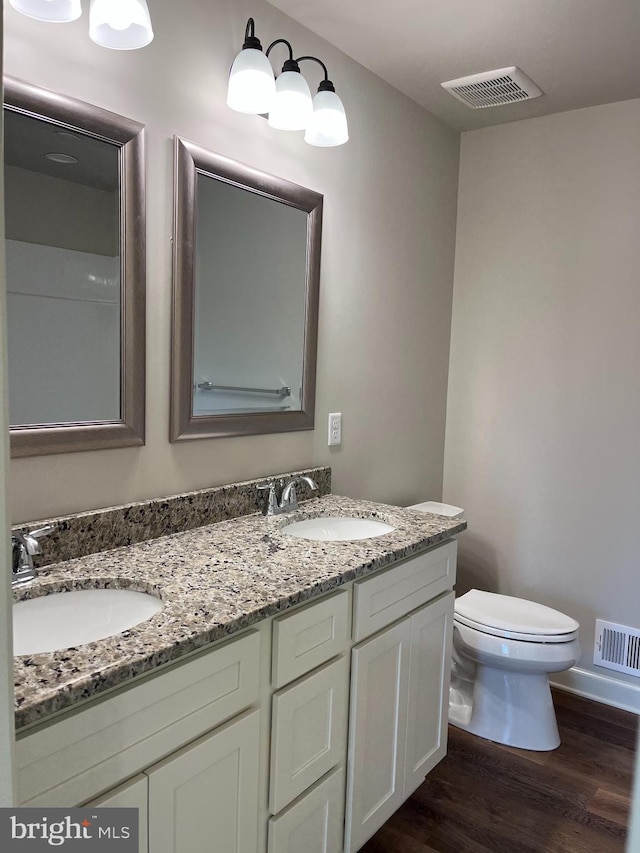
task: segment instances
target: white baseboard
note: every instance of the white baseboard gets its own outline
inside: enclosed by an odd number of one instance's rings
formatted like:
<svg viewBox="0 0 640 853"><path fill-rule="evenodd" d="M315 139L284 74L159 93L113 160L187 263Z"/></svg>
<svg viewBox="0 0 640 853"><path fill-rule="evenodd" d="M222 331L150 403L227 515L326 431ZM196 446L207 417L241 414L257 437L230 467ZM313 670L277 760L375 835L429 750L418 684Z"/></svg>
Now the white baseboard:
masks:
<svg viewBox="0 0 640 853"><path fill-rule="evenodd" d="M555 687L608 705L640 715L640 680L638 686L620 681L614 677L582 669L578 667L573 667L565 672L553 673L550 677L550 684Z"/></svg>

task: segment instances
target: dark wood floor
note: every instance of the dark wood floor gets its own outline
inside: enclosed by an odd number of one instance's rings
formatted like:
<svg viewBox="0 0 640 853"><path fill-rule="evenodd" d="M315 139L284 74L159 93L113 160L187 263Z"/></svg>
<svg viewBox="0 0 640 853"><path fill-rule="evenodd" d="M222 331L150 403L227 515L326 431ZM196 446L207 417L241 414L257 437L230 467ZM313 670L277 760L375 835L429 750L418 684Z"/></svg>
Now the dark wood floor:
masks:
<svg viewBox="0 0 640 853"><path fill-rule="evenodd" d="M561 691L553 692L562 742L558 749L548 753L528 752L491 743L450 726L448 755L409 800L362 849L361 853L578 853L620 853L624 852L631 793L638 717Z"/></svg>

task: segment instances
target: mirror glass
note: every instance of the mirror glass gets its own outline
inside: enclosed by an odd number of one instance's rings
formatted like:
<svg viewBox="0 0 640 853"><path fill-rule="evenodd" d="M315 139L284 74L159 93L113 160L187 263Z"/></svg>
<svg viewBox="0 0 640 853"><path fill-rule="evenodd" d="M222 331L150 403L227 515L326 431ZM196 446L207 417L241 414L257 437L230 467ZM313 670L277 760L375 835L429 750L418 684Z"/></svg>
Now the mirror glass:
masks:
<svg viewBox="0 0 640 853"><path fill-rule="evenodd" d="M114 421L120 419L120 322L119 151L117 145L62 129L49 121L5 110L5 212L8 340L9 350L9 413L11 426L80 421Z"/></svg>
<svg viewBox="0 0 640 853"><path fill-rule="evenodd" d="M176 140L176 193L174 360L172 439L282 431L313 428L319 263L322 197L318 194L214 154L182 140Z"/></svg>
<svg viewBox="0 0 640 853"><path fill-rule="evenodd" d="M195 384L193 402L193 415L237 413L264 410L301 410L303 367L307 213L199 172L197 179L197 204L194 357Z"/></svg>
<svg viewBox="0 0 640 853"><path fill-rule="evenodd" d="M93 106L5 77L4 138L9 405L12 455L17 456L142 444L144 437L144 267L143 126Z"/></svg>

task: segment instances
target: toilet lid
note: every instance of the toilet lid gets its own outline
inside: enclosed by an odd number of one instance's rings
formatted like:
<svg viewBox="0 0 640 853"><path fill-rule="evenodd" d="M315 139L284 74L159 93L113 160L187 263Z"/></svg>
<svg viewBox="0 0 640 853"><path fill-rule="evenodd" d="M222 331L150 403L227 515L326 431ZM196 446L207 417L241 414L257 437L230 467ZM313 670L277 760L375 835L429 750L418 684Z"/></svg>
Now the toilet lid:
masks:
<svg viewBox="0 0 640 853"><path fill-rule="evenodd" d="M535 642L560 642L572 640L579 627L578 622L562 613L544 605L513 597L473 589L455 601L455 618L461 622L484 632L517 639L523 639Z"/></svg>

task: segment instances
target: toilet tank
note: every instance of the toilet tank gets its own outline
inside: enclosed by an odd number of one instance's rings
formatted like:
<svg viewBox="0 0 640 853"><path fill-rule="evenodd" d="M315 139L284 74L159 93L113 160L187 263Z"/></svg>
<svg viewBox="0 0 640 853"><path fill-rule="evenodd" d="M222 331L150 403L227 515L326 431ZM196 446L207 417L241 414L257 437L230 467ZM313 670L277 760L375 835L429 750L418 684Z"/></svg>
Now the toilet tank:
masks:
<svg viewBox="0 0 640 853"><path fill-rule="evenodd" d="M464 514L464 509L452 505L431 501L424 502L409 506L408 508L427 513L431 513L452 518L463 518Z"/></svg>

